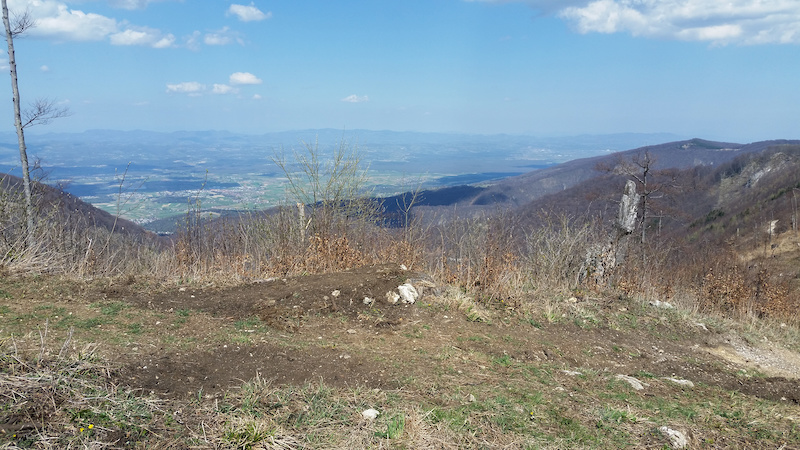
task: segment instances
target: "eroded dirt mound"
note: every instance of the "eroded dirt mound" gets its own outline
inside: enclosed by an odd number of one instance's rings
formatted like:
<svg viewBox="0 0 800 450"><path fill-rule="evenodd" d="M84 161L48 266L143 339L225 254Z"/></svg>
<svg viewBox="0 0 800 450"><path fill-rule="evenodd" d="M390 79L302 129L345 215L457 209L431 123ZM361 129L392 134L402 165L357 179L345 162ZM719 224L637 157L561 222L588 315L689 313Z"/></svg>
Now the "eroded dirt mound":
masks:
<svg viewBox="0 0 800 450"><path fill-rule="evenodd" d="M401 325L419 322L423 316L430 322L430 312L419 309L399 298L398 287L408 283L413 285L420 301L435 290L433 284L424 276L391 264L359 268L337 273L271 279L233 288L179 288L154 295L125 297L125 301L150 309L168 312L181 311L201 311L225 322L257 318L271 329L290 334L319 333L317 347L307 345L308 336L297 340L298 346L281 345L263 340L253 345L219 344L210 349L200 344L192 351L166 352L162 349L153 349L142 355L132 356L120 373L120 382L164 395L177 396L214 393L236 386L258 375L281 384L298 384L321 379L334 386L357 385L372 387L386 387L394 383L388 376L389 371L382 362L370 361L337 348L335 341L327 344L332 336L349 346L356 345L390 334ZM325 321L326 316L341 319Z"/></svg>
<svg viewBox="0 0 800 450"><path fill-rule="evenodd" d="M407 313L406 308L410 305L400 297L399 287L410 283L418 293L426 288L423 278L395 265L369 266L338 273L302 276L285 279L272 279L263 283L263 297L256 305L256 311L261 320L273 327L291 331L300 328L304 316L316 314L340 313L350 318L368 315L374 319L376 326L389 326L399 324Z"/></svg>
<svg viewBox="0 0 800 450"><path fill-rule="evenodd" d="M398 287L407 283L412 284L420 297L435 286L425 275L403 269L394 263L376 266L369 266L336 273L307 275L285 278L273 278L234 288L217 289L181 288L149 296L133 296L124 300L144 307L167 311L186 309L201 311L220 317L241 319L256 316L271 326L289 331L296 330L306 315L340 313L352 318L368 312L386 325L398 324L406 313L408 304L398 297L388 299L386 295L398 294Z"/></svg>

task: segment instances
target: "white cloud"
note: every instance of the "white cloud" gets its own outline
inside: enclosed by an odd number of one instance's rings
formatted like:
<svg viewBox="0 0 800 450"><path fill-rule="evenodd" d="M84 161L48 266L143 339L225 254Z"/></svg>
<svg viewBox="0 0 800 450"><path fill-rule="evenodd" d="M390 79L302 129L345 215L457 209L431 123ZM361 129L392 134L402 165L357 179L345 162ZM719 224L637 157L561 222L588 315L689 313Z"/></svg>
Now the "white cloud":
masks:
<svg viewBox="0 0 800 450"><path fill-rule="evenodd" d="M206 90L206 85L198 82L180 82L182 83L171 84L167 84L167 93L183 93L191 95L199 95Z"/></svg>
<svg viewBox="0 0 800 450"><path fill-rule="evenodd" d="M110 3L113 7L129 10L145 9L150 0L111 0Z"/></svg>
<svg viewBox="0 0 800 450"><path fill-rule="evenodd" d="M262 98L263 97L259 94L254 94L252 98L254 100L261 100Z"/></svg>
<svg viewBox="0 0 800 450"><path fill-rule="evenodd" d="M785 43L800 43L800 2L789 0L732 0L723 2L716 0L594 0L579 6L571 6L560 11L559 16L571 22L580 33L596 32L603 33L628 32L635 36L709 42L722 45L731 43L750 44Z"/></svg>
<svg viewBox="0 0 800 450"><path fill-rule="evenodd" d="M206 45L227 45L235 42L243 45L244 42L239 35L239 33L230 30L227 26L217 31L210 32L205 34L203 41Z"/></svg>
<svg viewBox="0 0 800 450"><path fill-rule="evenodd" d="M149 27L137 27L100 14L88 13L75 9L70 9L64 1L54 0L9 0L9 11L29 11L36 25L27 32L33 37L52 39L60 41L99 41L107 39L114 45L143 45L155 48L173 47L175 40L174 36ZM152 0L113 0L112 5L131 9L143 7Z"/></svg>
<svg viewBox="0 0 800 450"><path fill-rule="evenodd" d="M50 70L49 66L45 65L43 65L39 67L42 72L49 72Z"/></svg>
<svg viewBox="0 0 800 450"><path fill-rule="evenodd" d="M233 39L230 37L215 33L209 33L204 36L203 42L207 45L227 45L233 42Z"/></svg>
<svg viewBox="0 0 800 450"><path fill-rule="evenodd" d="M341 99L342 102L357 103L367 102L369 101L369 97L365 95L364 96L360 96L353 94Z"/></svg>
<svg viewBox="0 0 800 450"><path fill-rule="evenodd" d="M246 22L255 21L259 21L271 18L272 14L271 12L264 13L260 10L251 2L250 6L245 5L235 4L230 5L228 11L228 15L234 15L241 21Z"/></svg>
<svg viewBox="0 0 800 450"><path fill-rule="evenodd" d="M499 3L522 2L541 12L555 14L571 23L579 33L619 33L626 32L639 37L707 42L720 45L731 44L753 44L800 43L800 2L795 0L572 0L463 0L468 2Z"/></svg>
<svg viewBox="0 0 800 450"><path fill-rule="evenodd" d="M261 84L262 80L258 78L254 75L250 73L246 72L237 72L230 75L229 82L233 85L250 85Z"/></svg>
<svg viewBox="0 0 800 450"><path fill-rule="evenodd" d="M111 34L118 31L118 24L115 19L92 13L85 13L79 10L71 10L62 2L51 0L17 0L9 3L9 10L14 11L30 11L36 24L29 32L31 36L73 41L93 41L102 40Z"/></svg>
<svg viewBox="0 0 800 450"><path fill-rule="evenodd" d="M212 93L217 94L230 94L238 92L239 91L235 88L229 85L221 84L213 84L212 91Z"/></svg>
<svg viewBox="0 0 800 450"><path fill-rule="evenodd" d="M175 37L171 34L164 35L161 31L147 27L132 27L109 36L111 45L140 45L149 46L155 48L165 48L174 45Z"/></svg>

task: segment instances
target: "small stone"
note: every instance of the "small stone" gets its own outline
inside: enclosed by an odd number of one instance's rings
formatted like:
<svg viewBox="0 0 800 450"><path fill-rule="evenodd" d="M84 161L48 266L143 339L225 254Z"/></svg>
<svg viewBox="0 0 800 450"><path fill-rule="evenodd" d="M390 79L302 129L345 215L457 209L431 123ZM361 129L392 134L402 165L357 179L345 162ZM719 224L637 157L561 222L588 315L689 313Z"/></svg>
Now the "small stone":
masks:
<svg viewBox="0 0 800 450"><path fill-rule="evenodd" d="M416 301L419 296L419 294L412 284L406 283L398 287L398 291L403 303L408 304L412 304Z"/></svg>
<svg viewBox="0 0 800 450"><path fill-rule="evenodd" d="M356 334L356 330L352 329L348 329L346 332L349 334Z"/></svg>
<svg viewBox="0 0 800 450"><path fill-rule="evenodd" d="M362 416L367 419L369 420L373 420L377 418L380 413L376 410L371 408L366 410L362 411Z"/></svg>
<svg viewBox="0 0 800 450"><path fill-rule="evenodd" d="M563 370L562 369L562 373L563 373L570 376L578 376L582 375L582 373L577 371Z"/></svg>
<svg viewBox="0 0 800 450"><path fill-rule="evenodd" d="M399 299L400 301L400 294L397 293L393 291L390 291L386 293L386 297L387 301L391 304L396 304Z"/></svg>
<svg viewBox="0 0 800 450"><path fill-rule="evenodd" d="M408 270L406 266L403 264L401 264L400 267L400 269L404 271Z"/></svg>
<svg viewBox="0 0 800 450"><path fill-rule="evenodd" d="M664 302L659 300L655 300L650 302L650 305L656 307L656 308L669 309L673 309L674 307L673 305L668 302Z"/></svg>
<svg viewBox="0 0 800 450"><path fill-rule="evenodd" d="M664 379L666 380L685 387L692 388L694 387L694 383L689 380L682 379L678 379L671 377L665 377Z"/></svg>
<svg viewBox="0 0 800 450"><path fill-rule="evenodd" d="M331 296L335 298L336 298L341 294L340 290L334 290L331 292Z"/></svg>
<svg viewBox="0 0 800 450"><path fill-rule="evenodd" d="M473 394L469 394L468 401L471 402L471 403L476 401L476 397Z"/></svg>
<svg viewBox="0 0 800 450"><path fill-rule="evenodd" d="M663 426L661 427L659 427L659 431L668 439L672 448L677 449L682 449L687 447L688 442L685 436L682 432Z"/></svg>
<svg viewBox="0 0 800 450"><path fill-rule="evenodd" d="M369 297L364 297L363 302L363 304L367 306L370 306L374 303L374 299L373 299Z"/></svg>
<svg viewBox="0 0 800 450"><path fill-rule="evenodd" d="M642 390L644 389L644 385L642 382L635 378L630 376L619 374L614 377L619 380L625 381L629 383L635 390Z"/></svg>
<svg viewBox="0 0 800 450"><path fill-rule="evenodd" d="M576 297L572 296L565 301L568 303L577 303L578 301L578 299Z"/></svg>

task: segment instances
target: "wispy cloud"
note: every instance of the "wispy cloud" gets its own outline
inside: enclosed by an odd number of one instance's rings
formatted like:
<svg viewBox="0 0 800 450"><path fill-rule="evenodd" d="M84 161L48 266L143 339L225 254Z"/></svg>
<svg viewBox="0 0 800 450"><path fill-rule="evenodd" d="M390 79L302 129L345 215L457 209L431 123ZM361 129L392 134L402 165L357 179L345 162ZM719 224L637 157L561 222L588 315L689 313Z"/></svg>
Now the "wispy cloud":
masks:
<svg viewBox="0 0 800 450"><path fill-rule="evenodd" d="M214 84L212 87L212 93L217 94L234 94L238 92L239 91L235 88L229 85L223 84Z"/></svg>
<svg viewBox="0 0 800 450"><path fill-rule="evenodd" d="M132 27L120 32L112 34L109 38L112 45L136 45L149 46L155 48L165 48L173 46L175 42L175 37L171 34L164 34L159 30L154 29L147 27Z"/></svg>
<svg viewBox="0 0 800 450"><path fill-rule="evenodd" d="M252 85L261 84L263 81L251 73L247 72L236 72L230 75L229 80L230 84L235 85Z"/></svg>
<svg viewBox="0 0 800 450"><path fill-rule="evenodd" d="M246 22L265 20L271 18L272 14L271 12L264 13L252 3L249 5L231 4L228 10L228 14L235 16L241 21Z"/></svg>
<svg viewBox="0 0 800 450"><path fill-rule="evenodd" d="M172 84L167 84L167 93L180 93L192 95L200 95L208 88L204 84L197 82L191 81L193 82L184 82Z"/></svg>
<svg viewBox="0 0 800 450"><path fill-rule="evenodd" d="M234 43L239 43L241 46L244 42L238 32L233 31L227 26L219 30L206 33L202 41L207 45L228 45Z"/></svg>
<svg viewBox="0 0 800 450"><path fill-rule="evenodd" d="M110 0L109 2L111 6L118 8L129 10L134 10L145 9L148 4L159 0Z"/></svg>
<svg viewBox="0 0 800 450"><path fill-rule="evenodd" d="M229 84L221 83L212 83L209 89L208 85L195 81L167 84L166 93L182 94L186 94L190 96L199 96L208 93L221 95L232 94L238 94L241 90L236 86L261 84L262 80L258 79L255 75L245 72L235 72L230 77ZM259 96L253 98L261 98Z"/></svg>
<svg viewBox="0 0 800 450"><path fill-rule="evenodd" d="M708 42L719 45L734 44L800 44L800 2L789 0L730 0L726 1L712 0L506 0L464 0L475 2L501 3L514 1L523 2L538 10L554 14L570 23L578 33L628 33L638 37Z"/></svg>
<svg viewBox="0 0 800 450"><path fill-rule="evenodd" d="M342 102L357 103L367 102L369 101L369 97L367 95L361 96L354 94L341 99Z"/></svg>

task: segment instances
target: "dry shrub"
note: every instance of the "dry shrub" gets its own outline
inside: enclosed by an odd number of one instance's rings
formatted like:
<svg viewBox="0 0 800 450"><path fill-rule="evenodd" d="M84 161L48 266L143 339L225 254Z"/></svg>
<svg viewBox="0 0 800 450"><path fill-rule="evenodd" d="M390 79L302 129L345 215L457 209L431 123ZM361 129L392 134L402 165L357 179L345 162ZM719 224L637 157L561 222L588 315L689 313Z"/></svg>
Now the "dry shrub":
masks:
<svg viewBox="0 0 800 450"><path fill-rule="evenodd" d="M520 246L521 233L509 214L502 214L498 216L456 220L438 228L439 236L438 248L431 252L430 269L438 279L450 284L454 284L469 292L474 292L485 301L512 300L517 299L520 278L521 262Z"/></svg>
<svg viewBox="0 0 800 450"><path fill-rule="evenodd" d="M363 260L359 251L353 248L346 235L332 236L321 236L318 234L309 238L309 244L306 250L301 267L308 272L317 273L321 273L351 268L360 264Z"/></svg>
<svg viewBox="0 0 800 450"><path fill-rule="evenodd" d="M536 226L525 236L526 251L524 272L528 281L529 288L538 296L550 295L559 292L564 292L577 288L580 270L588 250L600 235L596 226L592 223L565 215L555 215L542 212L535 220Z"/></svg>
<svg viewBox="0 0 800 450"><path fill-rule="evenodd" d="M703 278L703 283L699 286L700 304L700 310L707 312L711 311L725 313L744 312L748 309L751 296L751 291L745 280L745 276L738 266L734 265L715 272L714 268L709 268Z"/></svg>

